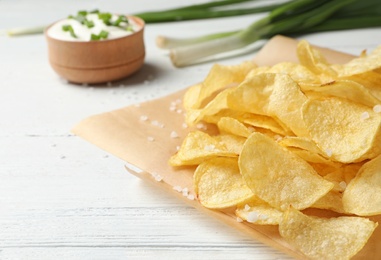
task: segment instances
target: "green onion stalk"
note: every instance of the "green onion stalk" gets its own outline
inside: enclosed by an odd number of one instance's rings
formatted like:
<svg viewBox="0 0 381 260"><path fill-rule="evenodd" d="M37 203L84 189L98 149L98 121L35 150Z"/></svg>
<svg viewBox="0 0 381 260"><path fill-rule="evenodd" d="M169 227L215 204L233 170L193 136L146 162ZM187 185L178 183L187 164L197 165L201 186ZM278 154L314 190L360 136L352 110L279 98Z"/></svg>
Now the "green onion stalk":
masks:
<svg viewBox="0 0 381 260"><path fill-rule="evenodd" d="M199 41L195 43L195 39L189 39L188 43L182 46L178 45L170 50L170 56L173 64L178 67L181 67L197 63L210 56L243 48L261 39L267 39L278 34L293 35L324 31L348 29L381 26L380 9L380 4L373 0L332 0L328 1L322 0L318 1L308 0L294 0L276 8L263 18L253 23L246 28L232 33L232 32L225 34L221 33L219 38L216 34L209 36L198 37ZM359 8L360 3L367 6L367 11L371 16L366 15L366 9ZM170 46L171 41L167 41L167 46ZM161 41L167 40L162 36L161 36Z"/></svg>

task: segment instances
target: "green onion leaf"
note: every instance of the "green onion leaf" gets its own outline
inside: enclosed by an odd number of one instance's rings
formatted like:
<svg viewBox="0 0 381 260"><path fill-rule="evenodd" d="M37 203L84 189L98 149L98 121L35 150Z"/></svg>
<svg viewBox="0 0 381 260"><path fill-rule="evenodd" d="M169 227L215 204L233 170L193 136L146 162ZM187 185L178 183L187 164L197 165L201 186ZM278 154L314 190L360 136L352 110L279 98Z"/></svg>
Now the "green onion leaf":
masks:
<svg viewBox="0 0 381 260"><path fill-rule="evenodd" d="M73 27L70 25L63 25L62 28L62 30L66 32L70 32L70 34L73 38L77 38L77 36L74 31Z"/></svg>

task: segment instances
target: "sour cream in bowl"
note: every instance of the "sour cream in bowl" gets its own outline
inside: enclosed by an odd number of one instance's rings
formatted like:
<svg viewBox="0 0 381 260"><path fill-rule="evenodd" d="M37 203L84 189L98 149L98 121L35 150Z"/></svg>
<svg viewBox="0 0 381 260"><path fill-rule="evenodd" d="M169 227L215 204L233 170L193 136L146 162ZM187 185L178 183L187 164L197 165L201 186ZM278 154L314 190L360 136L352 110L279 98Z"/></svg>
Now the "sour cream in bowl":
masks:
<svg viewBox="0 0 381 260"><path fill-rule="evenodd" d="M59 21L48 27L45 31L45 35L47 40L49 53L49 60L53 70L68 81L76 83L100 83L112 81L124 78L137 71L144 64L145 51L143 35L144 27L144 21L137 17L111 14L98 12L87 12L81 11L76 15Z"/></svg>

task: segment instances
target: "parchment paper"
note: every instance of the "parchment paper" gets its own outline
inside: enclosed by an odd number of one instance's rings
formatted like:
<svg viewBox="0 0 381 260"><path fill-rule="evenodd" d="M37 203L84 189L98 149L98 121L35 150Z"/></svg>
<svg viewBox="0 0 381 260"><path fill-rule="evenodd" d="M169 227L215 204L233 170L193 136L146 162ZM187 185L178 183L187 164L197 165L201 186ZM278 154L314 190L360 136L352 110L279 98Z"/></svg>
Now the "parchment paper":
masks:
<svg viewBox="0 0 381 260"><path fill-rule="evenodd" d="M73 128L73 133L124 160L127 164L135 166L143 171L141 172L126 168L129 172L145 180L152 182L188 203L238 230L246 233L253 238L294 257L300 259L304 259L303 255L285 242L279 235L277 226L263 226L237 222L234 213L229 211L222 212L205 209L195 200L191 200L172 188L176 186L183 188L188 188L191 195L193 191L192 184L193 167L174 168L168 165L168 158L176 152L176 147L180 145L187 133L193 129L183 127L184 118L181 104L181 100L185 90L168 96L136 105L129 106L121 109L89 117ZM296 61L296 41L282 36L276 36L269 41L253 59L259 65L271 65L284 61ZM367 245L356 255L355 259L381 259L381 230L377 228ZM350 55L323 48L319 48L326 56L329 62L336 63L343 63L354 57ZM373 218L376 222L381 218ZM174 138L177 134L179 138Z"/></svg>

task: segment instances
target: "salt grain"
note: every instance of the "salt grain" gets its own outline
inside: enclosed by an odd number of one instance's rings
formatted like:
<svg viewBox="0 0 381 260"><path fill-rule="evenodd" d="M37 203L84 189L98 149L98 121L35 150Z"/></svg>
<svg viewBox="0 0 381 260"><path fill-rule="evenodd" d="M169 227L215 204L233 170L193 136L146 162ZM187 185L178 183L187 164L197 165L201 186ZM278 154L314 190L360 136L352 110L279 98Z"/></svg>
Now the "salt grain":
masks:
<svg viewBox="0 0 381 260"><path fill-rule="evenodd" d="M363 121L369 118L370 117L368 112L363 112L360 117L361 121Z"/></svg>
<svg viewBox="0 0 381 260"><path fill-rule="evenodd" d="M182 129L183 127L184 129L188 128L188 125L185 123L183 123L182 125Z"/></svg>
<svg viewBox="0 0 381 260"><path fill-rule="evenodd" d="M155 180L159 182L163 180L163 177L158 174L157 174L154 176Z"/></svg>
<svg viewBox="0 0 381 260"><path fill-rule="evenodd" d="M179 138L179 136L176 131L172 131L170 134L170 137L173 138Z"/></svg>
<svg viewBox="0 0 381 260"><path fill-rule="evenodd" d="M176 150L179 151L180 150L180 146L176 146Z"/></svg>
<svg viewBox="0 0 381 260"><path fill-rule="evenodd" d="M243 219L239 217L236 217L236 221L240 223L244 222L243 221Z"/></svg>
<svg viewBox="0 0 381 260"><path fill-rule="evenodd" d="M182 192L182 190L181 186L173 186L173 190L174 190L178 192Z"/></svg>
<svg viewBox="0 0 381 260"><path fill-rule="evenodd" d="M341 181L339 184L339 185L344 191L346 189L347 185L345 181Z"/></svg>
<svg viewBox="0 0 381 260"><path fill-rule="evenodd" d="M140 120L143 121L147 121L148 120L148 116L144 115L142 115L141 117L140 115Z"/></svg>
<svg viewBox="0 0 381 260"><path fill-rule="evenodd" d="M183 188L182 191L181 190L183 196L187 197L189 194L189 192L188 188Z"/></svg>
<svg viewBox="0 0 381 260"><path fill-rule="evenodd" d="M215 145L211 144L209 145L205 145L204 150L209 151L213 151L215 149Z"/></svg>
<svg viewBox="0 0 381 260"><path fill-rule="evenodd" d="M190 194L186 197L190 200L194 200L195 198L196 197L192 194Z"/></svg>
<svg viewBox="0 0 381 260"><path fill-rule="evenodd" d="M248 222L253 223L257 222L259 219L259 214L256 212L249 212L247 216L247 220Z"/></svg>
<svg viewBox="0 0 381 260"><path fill-rule="evenodd" d="M246 211L249 211L251 208L247 203L244 207L245 212Z"/></svg>
<svg viewBox="0 0 381 260"><path fill-rule="evenodd" d="M373 111L377 113L381 113L381 105L376 105L373 107Z"/></svg>
<svg viewBox="0 0 381 260"><path fill-rule="evenodd" d="M183 112L181 109L177 109L176 111L179 115L180 114Z"/></svg>
<svg viewBox="0 0 381 260"><path fill-rule="evenodd" d="M207 130L206 124L205 126L203 123L198 123L196 126L197 129L203 130Z"/></svg>
<svg viewBox="0 0 381 260"><path fill-rule="evenodd" d="M331 157L333 153L334 152L330 149L326 149L325 152L328 157Z"/></svg>
<svg viewBox="0 0 381 260"><path fill-rule="evenodd" d="M147 139L148 141L153 142L155 140L154 137L148 136Z"/></svg>

